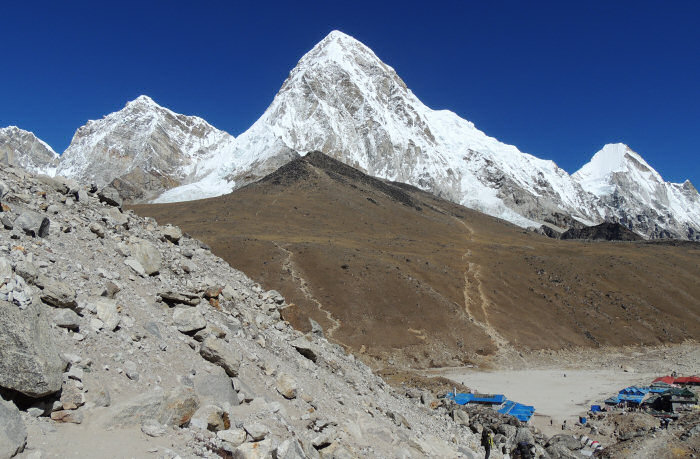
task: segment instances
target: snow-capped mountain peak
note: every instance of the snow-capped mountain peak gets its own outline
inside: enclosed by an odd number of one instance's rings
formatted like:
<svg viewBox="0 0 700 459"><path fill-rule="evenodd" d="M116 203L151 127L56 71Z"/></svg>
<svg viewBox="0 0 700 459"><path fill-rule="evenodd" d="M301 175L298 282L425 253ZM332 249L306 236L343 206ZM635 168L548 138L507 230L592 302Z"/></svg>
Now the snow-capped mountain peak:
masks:
<svg viewBox="0 0 700 459"><path fill-rule="evenodd" d="M125 197L137 200L151 197L173 187L187 182L188 178L196 171L198 163L224 148L234 140L233 136L217 129L199 117L181 115L159 105L148 96L142 95L126 104L122 110L109 114L99 120L91 120L77 130L69 147L64 153L58 173L101 185L112 183L117 186Z"/></svg>
<svg viewBox="0 0 700 459"><path fill-rule="evenodd" d="M59 161L59 156L47 143L36 137L34 133L21 129L16 126L9 126L4 128L0 128L0 164L10 165L20 167L34 173L50 175L54 175Z"/></svg>
<svg viewBox="0 0 700 459"><path fill-rule="evenodd" d="M606 218L612 218L620 221L630 228L649 237L686 237L694 240L700 228L700 197L692 184L688 180L683 184L674 184L664 181L661 175L647 163L644 159L625 144L606 144L591 160L572 176L585 190L598 198L598 204Z"/></svg>
<svg viewBox="0 0 700 459"><path fill-rule="evenodd" d="M135 99L131 101L127 102L126 106L150 106L156 108L163 108L154 101L153 99L146 95L140 95Z"/></svg>
<svg viewBox="0 0 700 459"><path fill-rule="evenodd" d="M199 187L187 186L169 191L159 198L159 202L202 198L215 189L220 195L259 176L260 171L271 172L269 166L291 158L290 151L305 152L317 150L374 176L413 184L455 201L524 226L535 225L537 221L552 213L576 214L579 219L593 221L595 216L577 210L585 207L585 194L578 184L552 162L521 153L515 147L504 144L480 131L470 122L447 110L433 110L423 104L407 87L391 66L381 61L371 49L344 33L333 31L301 58L266 111L252 127L238 138L232 151L199 169L211 170Z"/></svg>
<svg viewBox="0 0 700 459"><path fill-rule="evenodd" d="M607 144L593 156L591 160L572 176L577 180L587 189L592 188L595 182L603 183L608 182L608 178L613 174L620 173L633 174L642 178L646 181L650 180L657 183L664 181L661 177L640 155L635 152L628 146L622 143L617 143L613 144Z"/></svg>

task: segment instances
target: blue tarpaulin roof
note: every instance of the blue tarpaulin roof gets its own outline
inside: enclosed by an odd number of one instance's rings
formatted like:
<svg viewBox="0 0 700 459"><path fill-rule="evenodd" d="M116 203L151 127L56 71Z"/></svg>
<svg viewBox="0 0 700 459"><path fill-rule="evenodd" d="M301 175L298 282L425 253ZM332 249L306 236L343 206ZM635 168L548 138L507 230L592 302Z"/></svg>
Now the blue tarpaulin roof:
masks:
<svg viewBox="0 0 700 459"><path fill-rule="evenodd" d="M499 413L506 414L516 417L519 421L526 422L531 418L534 413L535 409L533 406L524 405L519 403L508 400L506 400L503 405L498 411Z"/></svg>
<svg viewBox="0 0 700 459"><path fill-rule="evenodd" d="M531 418L535 411L533 406L524 405L513 401L507 400L505 396L501 394L483 394L461 393L447 393L446 398L453 400L458 404L465 405L469 403L500 405L502 406L497 410L500 413L510 415L515 417L521 421L526 422Z"/></svg>
<svg viewBox="0 0 700 459"><path fill-rule="evenodd" d="M499 404L503 403L506 399L504 395L500 394L483 394L461 393L454 394L452 393L447 394L447 398L454 400L458 404L463 405L467 404L471 402L475 403L494 404Z"/></svg>
<svg viewBox="0 0 700 459"><path fill-rule="evenodd" d="M635 403L640 404L644 398L650 391L649 387L644 387L630 386L630 387L623 389L619 392L618 397L619 401L623 401Z"/></svg>

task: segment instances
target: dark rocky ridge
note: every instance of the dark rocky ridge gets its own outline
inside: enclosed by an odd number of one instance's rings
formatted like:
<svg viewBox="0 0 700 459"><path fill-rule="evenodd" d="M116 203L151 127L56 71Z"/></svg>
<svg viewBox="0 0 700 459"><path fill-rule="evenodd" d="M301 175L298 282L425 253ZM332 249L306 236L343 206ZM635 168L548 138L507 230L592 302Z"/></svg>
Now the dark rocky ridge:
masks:
<svg viewBox="0 0 700 459"><path fill-rule="evenodd" d="M644 238L621 224L616 222L603 222L601 224L589 227L577 228L571 228L563 233L562 232L561 239L577 239L605 241L642 241Z"/></svg>

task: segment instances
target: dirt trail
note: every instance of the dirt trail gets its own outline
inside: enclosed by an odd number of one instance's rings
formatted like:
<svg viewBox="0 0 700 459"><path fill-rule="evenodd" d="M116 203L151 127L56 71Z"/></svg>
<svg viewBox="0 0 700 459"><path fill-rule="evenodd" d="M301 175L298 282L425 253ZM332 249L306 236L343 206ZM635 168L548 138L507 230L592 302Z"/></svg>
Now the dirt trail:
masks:
<svg viewBox="0 0 700 459"><path fill-rule="evenodd" d="M299 289L308 300L315 304L319 311L323 312L327 318L333 325L324 332L328 338L332 337L335 331L341 326L341 322L335 318L333 316L329 311L325 309L320 301L312 293L307 282L301 274L296 268L292 259L293 253L288 249L278 243L274 243L275 246L286 254L286 258L282 265L282 268L291 274L295 284L297 285Z"/></svg>
<svg viewBox="0 0 700 459"><path fill-rule="evenodd" d="M509 342L489 323L488 316L488 309L491 303L484 293L482 284L480 279L481 273L481 267L476 263L468 261L472 254L471 250L467 250L462 257L467 263L464 275L465 284L464 289L465 311L471 321L485 332L497 347L500 352L510 347ZM474 232L472 228L460 219L456 219L468 232L468 240L472 243Z"/></svg>

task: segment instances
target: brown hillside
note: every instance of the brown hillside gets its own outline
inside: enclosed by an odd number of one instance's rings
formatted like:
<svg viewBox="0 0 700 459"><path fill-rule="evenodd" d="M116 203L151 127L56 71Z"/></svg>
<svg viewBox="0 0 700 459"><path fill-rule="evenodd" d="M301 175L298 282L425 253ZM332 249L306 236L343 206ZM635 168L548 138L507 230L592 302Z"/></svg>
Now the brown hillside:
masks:
<svg viewBox="0 0 700 459"><path fill-rule="evenodd" d="M322 324L327 336L372 360L416 367L481 362L500 349L533 349L679 342L700 337L700 245L635 242L588 242L555 240L526 231L505 222L446 201L406 185L389 183L372 178L319 153L312 153L285 166L260 181L225 196L200 201L133 207L139 214L155 217L160 224L170 222L210 245L214 252L267 288L279 290L293 306L284 311L285 318L302 330L309 329L309 317Z"/></svg>

